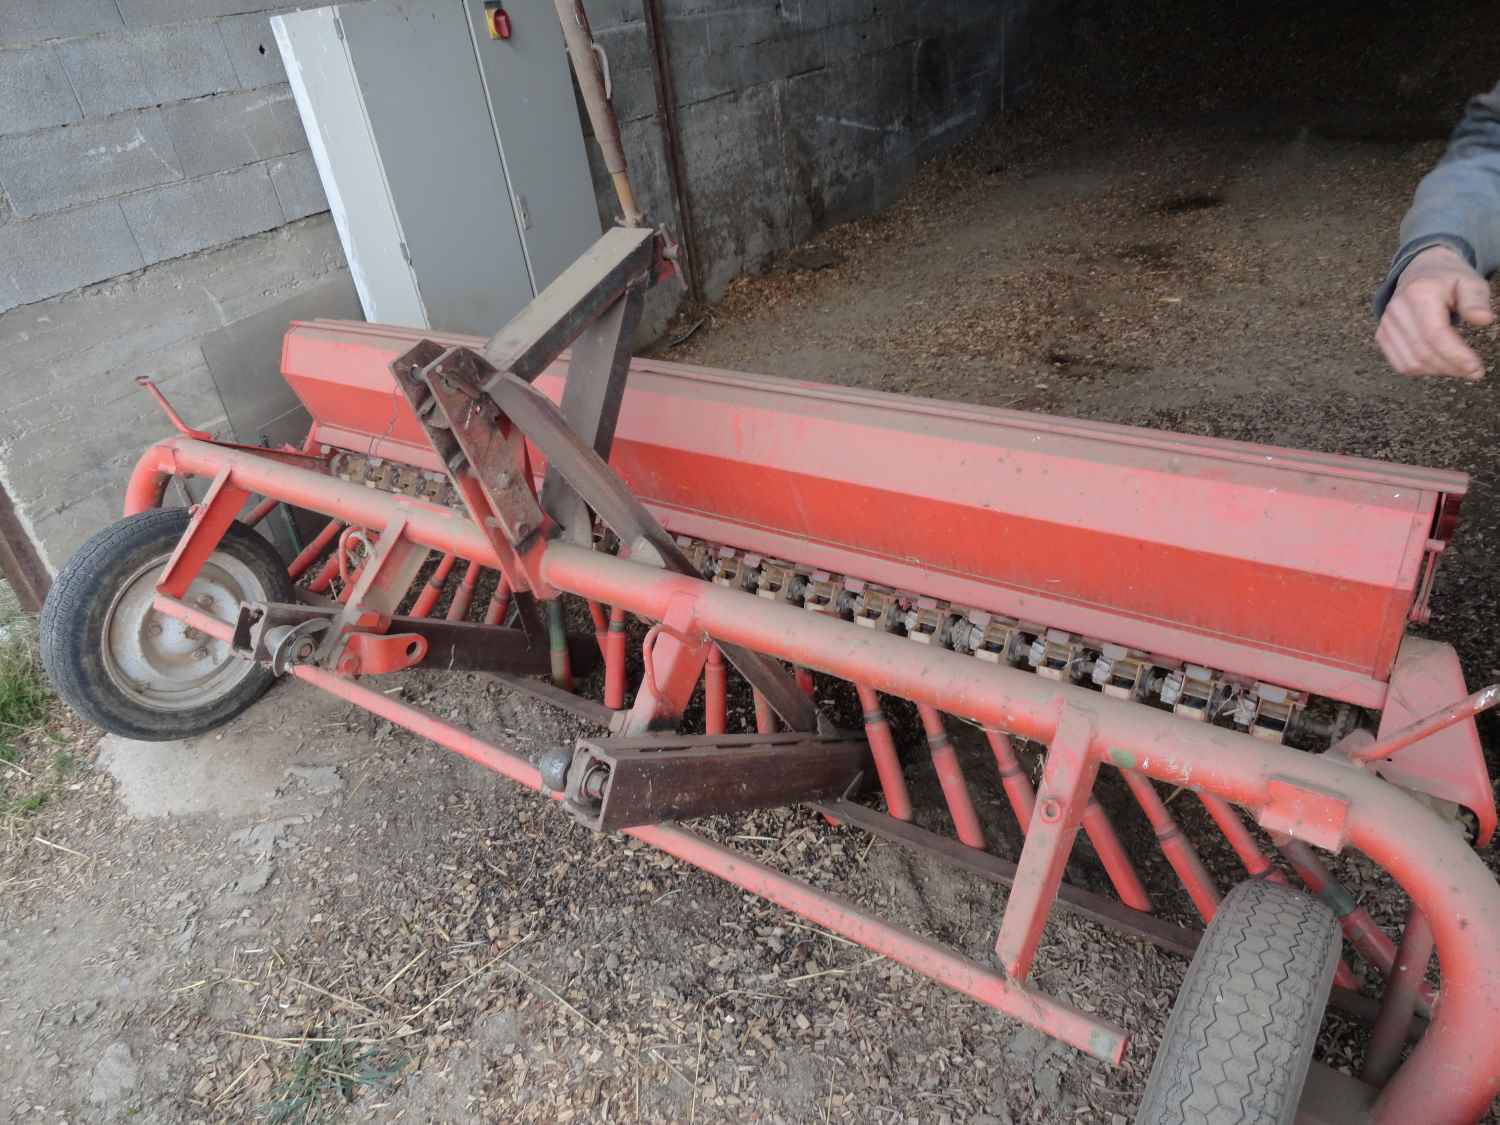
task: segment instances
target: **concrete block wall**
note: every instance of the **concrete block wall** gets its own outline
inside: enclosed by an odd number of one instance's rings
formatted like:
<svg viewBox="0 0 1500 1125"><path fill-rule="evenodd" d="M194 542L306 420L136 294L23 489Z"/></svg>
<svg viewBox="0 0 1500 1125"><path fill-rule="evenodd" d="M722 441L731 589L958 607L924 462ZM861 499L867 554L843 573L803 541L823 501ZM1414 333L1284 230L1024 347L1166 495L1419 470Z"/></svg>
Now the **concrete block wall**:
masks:
<svg viewBox="0 0 1500 1125"><path fill-rule="evenodd" d="M0 312L283 225L327 209L268 23L270 11L288 9L252 0L5 0L0 6Z"/></svg>
<svg viewBox="0 0 1500 1125"><path fill-rule="evenodd" d="M141 373L155 377L189 422L228 434L226 413L200 349L202 338L347 271L268 21L289 6L249 0L0 0L0 479L42 563L54 569L91 533L118 516L124 480L144 444L170 432L166 422L132 380Z"/></svg>
<svg viewBox="0 0 1500 1125"><path fill-rule="evenodd" d="M732 278L831 225L874 212L895 199L922 160L968 137L989 114L1025 90L1035 61L1017 49L1022 40L1035 47L1033 28L1057 18L1029 0L661 0L687 197L703 287L709 300L719 296ZM652 51L640 0L586 0L595 37L608 54L616 105L635 188L651 214L683 231L673 200L669 166L662 144ZM609 218L616 209L596 150L594 164L601 210Z"/></svg>

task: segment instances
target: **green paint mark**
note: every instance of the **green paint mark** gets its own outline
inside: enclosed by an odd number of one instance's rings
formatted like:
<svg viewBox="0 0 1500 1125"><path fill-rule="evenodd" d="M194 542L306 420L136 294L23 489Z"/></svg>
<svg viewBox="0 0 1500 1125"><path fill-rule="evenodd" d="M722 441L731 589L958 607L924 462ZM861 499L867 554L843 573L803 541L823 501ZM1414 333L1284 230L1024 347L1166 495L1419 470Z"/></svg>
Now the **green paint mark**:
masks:
<svg viewBox="0 0 1500 1125"><path fill-rule="evenodd" d="M1127 750L1113 747L1108 750L1108 756L1112 764L1120 768L1129 769L1135 768L1136 764L1135 756Z"/></svg>

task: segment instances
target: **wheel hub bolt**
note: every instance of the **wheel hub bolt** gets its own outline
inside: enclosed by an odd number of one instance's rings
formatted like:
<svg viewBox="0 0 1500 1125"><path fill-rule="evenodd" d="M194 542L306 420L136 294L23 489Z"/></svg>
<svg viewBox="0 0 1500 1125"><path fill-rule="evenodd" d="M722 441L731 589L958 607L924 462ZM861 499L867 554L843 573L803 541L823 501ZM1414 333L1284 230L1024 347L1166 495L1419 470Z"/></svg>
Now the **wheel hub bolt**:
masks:
<svg viewBox="0 0 1500 1125"><path fill-rule="evenodd" d="M153 621L147 625L146 632L149 637L157 637L161 635L163 631L162 625L158 622Z"/></svg>
<svg viewBox="0 0 1500 1125"><path fill-rule="evenodd" d="M197 599L199 606L204 609L209 609L213 607L214 601L211 595L204 594Z"/></svg>
<svg viewBox="0 0 1500 1125"><path fill-rule="evenodd" d="M193 654L195 659L201 660L205 659L209 656L209 652L206 646L203 646L196 649Z"/></svg>

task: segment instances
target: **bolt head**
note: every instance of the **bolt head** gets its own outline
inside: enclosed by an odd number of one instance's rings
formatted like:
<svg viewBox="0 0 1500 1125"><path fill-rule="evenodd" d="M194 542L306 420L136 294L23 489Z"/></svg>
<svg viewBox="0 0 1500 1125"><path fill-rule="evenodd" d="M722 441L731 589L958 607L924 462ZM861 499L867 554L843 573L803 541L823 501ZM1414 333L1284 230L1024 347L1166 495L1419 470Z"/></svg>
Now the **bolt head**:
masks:
<svg viewBox="0 0 1500 1125"><path fill-rule="evenodd" d="M195 649L193 655L196 660L203 660L209 658L209 649L205 646L200 646L199 648Z"/></svg>
<svg viewBox="0 0 1500 1125"><path fill-rule="evenodd" d="M146 628L147 635L151 637L159 637L163 631L162 625L158 622L153 621L148 624Z"/></svg>
<svg viewBox="0 0 1500 1125"><path fill-rule="evenodd" d="M201 608L206 609L212 608L214 604L214 600L211 595L204 594L197 599L197 603Z"/></svg>

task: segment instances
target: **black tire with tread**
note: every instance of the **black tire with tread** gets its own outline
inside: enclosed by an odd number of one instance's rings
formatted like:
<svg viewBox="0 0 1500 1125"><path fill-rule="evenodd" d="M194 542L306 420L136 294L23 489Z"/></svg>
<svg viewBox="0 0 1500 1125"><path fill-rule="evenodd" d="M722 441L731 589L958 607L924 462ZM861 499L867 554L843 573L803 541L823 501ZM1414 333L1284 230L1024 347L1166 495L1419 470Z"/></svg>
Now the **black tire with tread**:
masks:
<svg viewBox="0 0 1500 1125"><path fill-rule="evenodd" d="M229 692L201 707L180 711L152 710L116 688L103 666L102 637L105 615L119 585L151 559L170 553L188 525L190 514L185 508L153 509L125 518L95 534L65 564L56 577L44 603L40 621L41 660L58 695L81 716L112 733L143 741L161 741L192 737L220 726L244 711L268 689L275 678L268 668L258 665ZM268 601L294 601L285 563L269 542L239 522L230 525L215 553L228 553L247 566L261 584Z"/></svg>
<svg viewBox="0 0 1500 1125"><path fill-rule="evenodd" d="M1278 883L1255 880L1236 885L1220 905L1193 958L1173 1008L1136 1117L1136 1125L1290 1125L1294 1121L1341 948L1340 926L1330 909L1312 896Z"/></svg>

